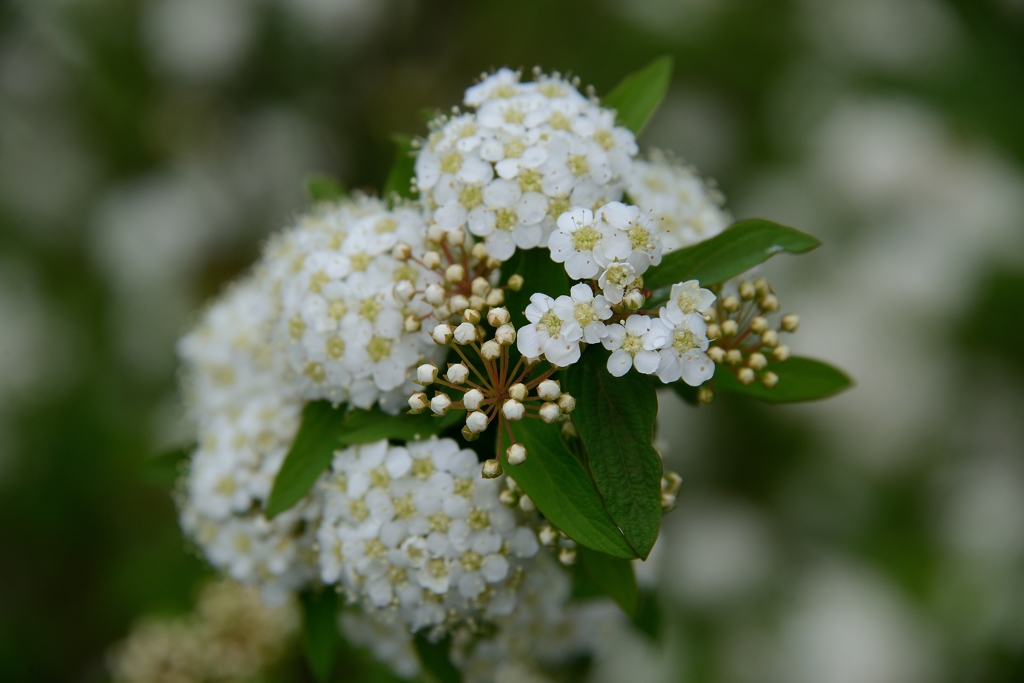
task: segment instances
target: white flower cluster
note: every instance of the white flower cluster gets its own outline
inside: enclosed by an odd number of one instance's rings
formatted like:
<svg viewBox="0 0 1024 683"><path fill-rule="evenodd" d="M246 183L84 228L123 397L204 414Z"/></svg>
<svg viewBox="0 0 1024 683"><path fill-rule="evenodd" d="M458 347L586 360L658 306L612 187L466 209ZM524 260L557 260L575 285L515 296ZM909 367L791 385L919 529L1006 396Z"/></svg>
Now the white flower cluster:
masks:
<svg viewBox="0 0 1024 683"><path fill-rule="evenodd" d="M211 564L242 583L260 585L268 602L280 602L288 592L308 581L313 575L308 559L314 541L309 522L318 518L318 505L308 499L273 520L267 520L260 511L299 426L302 399L291 389L283 366L270 341L273 307L268 277L258 273L235 285L206 313L200 325L180 342L179 351L185 365L185 387L189 412L196 429L198 445L185 480L180 520L187 534L201 547Z"/></svg>
<svg viewBox="0 0 1024 683"><path fill-rule="evenodd" d="M723 231L731 222L731 217L722 206L724 199L720 191L701 177L693 167L676 162L660 150L649 150L646 160L635 159L630 170L625 174L626 190L632 201L657 225L663 251L667 253L713 237Z"/></svg>
<svg viewBox="0 0 1024 683"><path fill-rule="evenodd" d="M416 160L416 184L431 219L446 231L467 230L483 239L489 254L502 262L510 258L517 247L527 249L543 244L559 216L574 205L598 206L622 196L624 176L638 150L632 132L615 124L615 113L582 95L573 83L558 76L537 74L535 82L522 83L518 72L502 69L466 90L464 104L476 111L436 120Z"/></svg>
<svg viewBox="0 0 1024 683"><path fill-rule="evenodd" d="M394 611L411 632L437 627L447 629L474 616L492 619L510 614L516 606L524 561L538 554L539 545L535 532L516 517L516 512L499 502L500 481L481 479L475 452L459 448L452 439L431 439L393 447L385 441L349 448L336 454L331 469L319 486L324 503L323 520L317 534L320 550L321 579L328 584L339 582L351 599L369 611Z"/></svg>
<svg viewBox="0 0 1024 683"><path fill-rule="evenodd" d="M405 282L412 292L443 281L439 274L420 265L419 259L396 259L391 252L400 244L414 255L424 255L427 229L418 211L404 206L389 211L381 200L359 196L353 201L324 205L270 245L266 258L281 270L280 309L276 323L276 338L287 350L287 357L303 398L345 402L367 410L378 402L384 410L395 414L403 406L409 391L409 369L438 351L421 329L422 321L431 316L434 309L421 298L397 298L395 284Z"/></svg>

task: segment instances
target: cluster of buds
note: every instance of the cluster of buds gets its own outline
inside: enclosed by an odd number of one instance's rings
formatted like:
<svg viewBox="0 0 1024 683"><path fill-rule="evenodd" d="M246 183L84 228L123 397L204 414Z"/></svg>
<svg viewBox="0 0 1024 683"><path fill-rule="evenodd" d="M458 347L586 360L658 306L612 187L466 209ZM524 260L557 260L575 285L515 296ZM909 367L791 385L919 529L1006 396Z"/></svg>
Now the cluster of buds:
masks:
<svg viewBox="0 0 1024 683"><path fill-rule="evenodd" d="M499 493L499 501L503 504L511 508L517 507L526 513L530 513L536 510L535 505L526 493L522 491L511 477L506 477L505 482L505 488Z"/></svg>
<svg viewBox="0 0 1024 683"><path fill-rule="evenodd" d="M538 530L538 539L543 546L553 550L557 548L557 556L560 563L564 566L571 566L575 564L577 557L576 543L563 532L545 522Z"/></svg>
<svg viewBox="0 0 1024 683"><path fill-rule="evenodd" d="M706 312L705 319L708 323L707 336L712 343L706 354L720 367L733 373L741 384L748 385L757 381L770 389L775 387L780 378L767 367L771 361L782 362L790 357L789 347L781 343L780 333L797 331L800 319L794 314L782 315L774 325L770 317L779 312L779 301L766 279L760 278L752 282L744 281L739 284L738 293L719 298L715 306ZM713 392L706 386L698 390L698 399L705 403L713 401Z"/></svg>

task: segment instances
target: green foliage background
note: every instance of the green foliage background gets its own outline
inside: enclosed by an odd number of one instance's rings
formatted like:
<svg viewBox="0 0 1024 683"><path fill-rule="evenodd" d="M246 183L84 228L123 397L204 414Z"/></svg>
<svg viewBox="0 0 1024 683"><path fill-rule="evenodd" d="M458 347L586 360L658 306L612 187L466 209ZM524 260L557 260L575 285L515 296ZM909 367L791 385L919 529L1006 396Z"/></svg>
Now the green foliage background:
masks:
<svg viewBox="0 0 1024 683"><path fill-rule="evenodd" d="M185 439L178 416L172 344L202 303L253 260L262 237L304 206L303 179L310 172L328 173L353 188L382 186L394 156L393 132L424 133L423 110L447 109L481 70L504 65L568 70L605 93L625 75L665 53L676 60L668 100L639 141L667 145L717 178L739 219L756 215L793 225L826 241L810 257L778 257L769 268L784 304L805 303L802 354L833 360L861 381L851 395L811 408L772 408L733 397L695 411L662 394L665 462L686 478L678 509L665 521L660 592L666 680L705 682L777 680L784 659L799 663L787 680L864 681L841 655L888 661L884 680L1000 682L1024 679L1024 484L1021 480L1024 310L1023 208L1012 201L1024 185L1024 12L1014 0L625 2L383 1L377 15L355 14L317 34L286 0L220 0L247 17L247 43L228 68L187 71L160 56L157 0L11 0L0 5L0 681L103 681L106 651L141 615L186 611L208 570L182 542L163 471L148 457ZM844 193L853 180L819 162L832 157L815 146L829 113L850 102L854 127L881 112L906 123L885 145L864 152L878 164L861 175L880 184ZM737 518L771 559L747 582L702 583L685 549L703 550L723 563L751 562L749 554L719 555L692 540ZM929 233L910 229L935 203L931 159L900 166L926 145L942 144L959 175L947 182L978 198L935 208L953 227ZM904 636L914 646L896 653L856 642L858 614L871 616L869 632ZM858 308L829 307L810 294L861 289L874 300ZM914 425L872 422L887 403L916 406ZM949 262L927 256L955 238L974 246ZM891 285L865 287L850 263L891 278ZM274 675L302 681L308 674L296 660ZM847 331L843 345L825 346L835 325ZM819 624L822 640L801 636L801 624ZM877 611L850 612L865 594ZM846 153L866 149L854 135Z"/></svg>

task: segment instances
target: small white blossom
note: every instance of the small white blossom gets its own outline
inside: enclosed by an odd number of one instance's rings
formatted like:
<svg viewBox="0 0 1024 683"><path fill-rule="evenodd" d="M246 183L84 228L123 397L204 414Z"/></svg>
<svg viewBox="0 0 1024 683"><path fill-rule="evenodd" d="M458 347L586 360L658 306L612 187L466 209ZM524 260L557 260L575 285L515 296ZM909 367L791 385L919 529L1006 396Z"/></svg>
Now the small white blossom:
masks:
<svg viewBox="0 0 1024 683"><path fill-rule="evenodd" d="M623 376L633 367L643 374L655 374L661 360L658 351L667 340L667 334L664 329L658 326L652 327L651 317L644 315L631 315L622 324L608 325L608 335L603 341L604 347L614 352L608 358L607 369L612 375L618 377Z"/></svg>
<svg viewBox="0 0 1024 683"><path fill-rule="evenodd" d="M599 343L607 334L605 322L612 314L611 305L603 295L594 296L593 291L590 286L584 283L580 283L573 286L570 291L570 296L572 303L573 317L582 330L583 340L590 344Z"/></svg>
<svg viewBox="0 0 1024 683"><path fill-rule="evenodd" d="M531 296L531 303L524 312L530 323L518 330L517 343L519 351L527 358L545 357L553 365L565 367L579 360L580 354L579 342L582 337L582 329L573 316L573 310L569 297L559 297L566 301L558 302L543 293L536 293Z"/></svg>
<svg viewBox="0 0 1024 683"><path fill-rule="evenodd" d="M697 280L692 280L682 283L674 284L671 289L667 308L682 315L699 314L705 313L716 300L715 294L709 290L701 288Z"/></svg>
<svg viewBox="0 0 1024 683"><path fill-rule="evenodd" d="M706 336L707 325L701 316L696 312L685 314L675 307L663 307L660 312L660 317L652 322L652 326L661 330L667 338L667 345L659 350L660 362L656 372L663 382L668 383L682 379L691 386L698 386L713 376L715 365L705 352L710 344Z"/></svg>

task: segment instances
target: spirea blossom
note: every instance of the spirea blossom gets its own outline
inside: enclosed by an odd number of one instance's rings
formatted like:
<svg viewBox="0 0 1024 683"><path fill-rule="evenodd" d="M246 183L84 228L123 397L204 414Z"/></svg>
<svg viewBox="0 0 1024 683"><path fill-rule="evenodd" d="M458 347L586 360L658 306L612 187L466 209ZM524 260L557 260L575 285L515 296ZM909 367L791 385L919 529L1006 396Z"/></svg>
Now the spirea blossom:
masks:
<svg viewBox="0 0 1024 683"><path fill-rule="evenodd" d="M583 96L573 83L559 76L538 74L533 82L521 83L519 74L504 68L466 91L464 104L475 111L436 120L416 159L416 184L430 219L446 231L466 229L483 240L489 254L502 262L510 258L517 248L532 248L545 243L559 216L574 206L597 207L622 196L624 175L629 171L637 148L632 132L616 124L614 112Z"/></svg>

